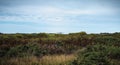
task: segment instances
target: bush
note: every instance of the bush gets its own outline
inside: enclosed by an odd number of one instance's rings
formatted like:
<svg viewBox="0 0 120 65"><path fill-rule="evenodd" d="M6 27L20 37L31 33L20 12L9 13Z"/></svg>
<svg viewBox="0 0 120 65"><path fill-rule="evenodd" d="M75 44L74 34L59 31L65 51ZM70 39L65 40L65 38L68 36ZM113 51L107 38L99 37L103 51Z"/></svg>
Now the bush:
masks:
<svg viewBox="0 0 120 65"><path fill-rule="evenodd" d="M36 56L40 56L41 54L42 53L38 44L31 43L26 45L21 45L14 47L13 47L8 51L7 56L12 57L17 57L15 56L20 57L33 55Z"/></svg>
<svg viewBox="0 0 120 65"><path fill-rule="evenodd" d="M85 50L81 51L79 51L77 55L78 55L76 60L74 60L72 64L75 65L111 65L109 60L108 55L107 56L109 49L108 51L107 46L101 45L95 45L93 46L88 46Z"/></svg>
<svg viewBox="0 0 120 65"><path fill-rule="evenodd" d="M120 46L120 42L119 44L120 40L119 38L117 38L110 36L102 36L104 37L99 36L101 37L96 37L94 40L95 43L101 43L107 45L111 45Z"/></svg>
<svg viewBox="0 0 120 65"><path fill-rule="evenodd" d="M9 50L9 48L3 47L5 48L0 48L0 57L4 57L7 53Z"/></svg>
<svg viewBox="0 0 120 65"><path fill-rule="evenodd" d="M113 59L117 59L120 60L120 47L119 47L112 46L108 48L109 50L108 54L109 58Z"/></svg>

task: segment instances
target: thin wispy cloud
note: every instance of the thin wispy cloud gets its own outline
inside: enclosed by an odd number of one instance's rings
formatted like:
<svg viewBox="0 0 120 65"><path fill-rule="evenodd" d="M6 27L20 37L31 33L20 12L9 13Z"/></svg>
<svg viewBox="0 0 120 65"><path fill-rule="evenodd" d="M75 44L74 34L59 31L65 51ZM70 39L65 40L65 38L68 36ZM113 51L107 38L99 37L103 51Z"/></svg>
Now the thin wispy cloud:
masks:
<svg viewBox="0 0 120 65"><path fill-rule="evenodd" d="M40 6L24 6L20 7L16 7L6 8L6 11L4 12L6 16L0 16L0 20L2 21L6 21L4 20L9 21L34 21L34 22L38 21L42 19L46 19L50 20L50 17L52 18L51 20L58 21L57 19L61 20L60 19L55 17L62 17L64 18L66 16L71 16L86 15L100 15L111 14L116 13L112 10L107 8L103 8L89 9L73 9L69 10L71 9L66 9L58 8L53 6L49 7L51 6L42 6L44 7ZM13 14L11 15L13 16L9 15L9 14ZM8 14L6 13L10 13ZM17 14L19 15L16 15Z"/></svg>

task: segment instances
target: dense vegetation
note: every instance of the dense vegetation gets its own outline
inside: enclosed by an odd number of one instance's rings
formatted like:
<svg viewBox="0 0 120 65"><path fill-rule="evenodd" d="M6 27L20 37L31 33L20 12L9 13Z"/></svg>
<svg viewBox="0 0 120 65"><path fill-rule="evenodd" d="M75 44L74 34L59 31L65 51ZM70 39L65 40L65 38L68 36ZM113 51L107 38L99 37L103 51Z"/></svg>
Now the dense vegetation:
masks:
<svg viewBox="0 0 120 65"><path fill-rule="evenodd" d="M0 33L0 65L120 65L120 33L108 33L92 34L88 34L85 32L80 32L78 33L61 34L49 33L39 33L25 34L21 33L11 34ZM55 61L51 61L53 60L55 60ZM52 57L52 60L51 59ZM65 61L62 61L63 60ZM47 62L49 63L46 63Z"/></svg>

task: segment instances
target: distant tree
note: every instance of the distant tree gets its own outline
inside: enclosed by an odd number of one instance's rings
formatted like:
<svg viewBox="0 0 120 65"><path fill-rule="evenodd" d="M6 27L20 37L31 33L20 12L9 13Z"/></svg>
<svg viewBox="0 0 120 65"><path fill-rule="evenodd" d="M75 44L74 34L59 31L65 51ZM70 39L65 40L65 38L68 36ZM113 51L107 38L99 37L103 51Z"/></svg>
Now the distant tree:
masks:
<svg viewBox="0 0 120 65"><path fill-rule="evenodd" d="M85 35L87 34L87 33L83 31L78 34Z"/></svg>
<svg viewBox="0 0 120 65"><path fill-rule="evenodd" d="M44 33L38 33L37 35L40 37L48 37L48 34Z"/></svg>
<svg viewBox="0 0 120 65"><path fill-rule="evenodd" d="M4 34L2 33L0 32L0 34Z"/></svg>

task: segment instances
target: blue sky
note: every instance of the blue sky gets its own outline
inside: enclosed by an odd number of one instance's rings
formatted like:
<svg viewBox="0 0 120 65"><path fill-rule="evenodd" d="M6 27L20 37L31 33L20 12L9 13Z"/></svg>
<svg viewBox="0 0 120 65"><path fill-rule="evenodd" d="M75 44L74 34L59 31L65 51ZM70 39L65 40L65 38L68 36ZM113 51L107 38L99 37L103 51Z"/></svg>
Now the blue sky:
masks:
<svg viewBox="0 0 120 65"><path fill-rule="evenodd" d="M53 33L61 32L66 33L76 32L85 31L88 33L92 33L109 32L120 32L120 0L0 0L0 32L7 33L36 33L40 32Z"/></svg>

